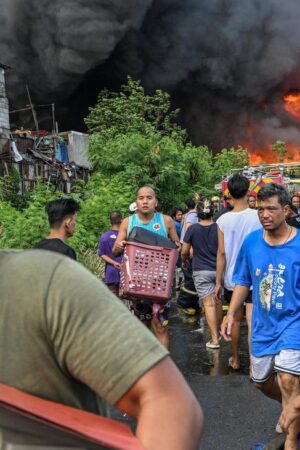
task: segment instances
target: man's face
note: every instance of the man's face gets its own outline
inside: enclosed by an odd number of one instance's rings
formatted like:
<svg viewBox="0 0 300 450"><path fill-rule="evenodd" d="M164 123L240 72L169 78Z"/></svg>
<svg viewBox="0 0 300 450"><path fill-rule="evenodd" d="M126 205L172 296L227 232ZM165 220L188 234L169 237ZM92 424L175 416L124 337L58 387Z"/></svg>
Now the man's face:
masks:
<svg viewBox="0 0 300 450"><path fill-rule="evenodd" d="M175 215L175 220L179 222L183 221L182 220L183 215L182 211L177 211Z"/></svg>
<svg viewBox="0 0 300 450"><path fill-rule="evenodd" d="M248 200L248 204L249 208L254 209L256 208L256 198L253 196L249 196Z"/></svg>
<svg viewBox="0 0 300 450"><path fill-rule="evenodd" d="M288 206L283 207L278 200L278 196L273 196L266 200L259 202L258 209L258 215L261 223L264 229L271 232L277 230L285 221Z"/></svg>
<svg viewBox="0 0 300 450"><path fill-rule="evenodd" d="M300 198L298 196L294 196L292 200L292 204L295 206L299 209L300 207Z"/></svg>
<svg viewBox="0 0 300 450"><path fill-rule="evenodd" d="M157 204L157 200L155 196L155 194L153 190L149 188L141 188L138 192L137 198L136 200L138 211L139 213L144 214L148 214L154 212Z"/></svg>

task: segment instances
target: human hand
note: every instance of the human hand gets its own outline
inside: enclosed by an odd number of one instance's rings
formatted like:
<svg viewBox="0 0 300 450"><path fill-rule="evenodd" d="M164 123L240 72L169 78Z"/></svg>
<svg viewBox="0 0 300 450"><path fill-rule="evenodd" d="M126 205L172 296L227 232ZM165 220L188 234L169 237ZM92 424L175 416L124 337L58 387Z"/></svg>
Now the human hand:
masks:
<svg viewBox="0 0 300 450"><path fill-rule="evenodd" d="M298 418L300 417L300 396L297 396L286 405L283 410L279 419L279 423L282 428L284 432L288 433L288 429L291 424Z"/></svg>
<svg viewBox="0 0 300 450"><path fill-rule="evenodd" d="M153 315L151 323L151 327L153 332L162 345L166 347L168 350L169 346L169 336L168 327L162 325L160 321L156 315Z"/></svg>
<svg viewBox="0 0 300 450"><path fill-rule="evenodd" d="M119 270L120 270L121 266L121 264L117 262L115 262L114 265L115 268Z"/></svg>
<svg viewBox="0 0 300 450"><path fill-rule="evenodd" d="M216 284L215 288L214 295L216 299L216 300L220 301L222 296L223 288L222 290L222 285L218 283L219 284Z"/></svg>
<svg viewBox="0 0 300 450"><path fill-rule="evenodd" d="M231 341L232 339L231 337L232 327L234 323L234 317L233 315L228 313L226 317L221 326L221 334L225 341Z"/></svg>
<svg viewBox="0 0 300 450"><path fill-rule="evenodd" d="M120 241L117 243L115 249L116 247L116 249L119 253L123 253L126 243L126 240L121 240L123 241Z"/></svg>

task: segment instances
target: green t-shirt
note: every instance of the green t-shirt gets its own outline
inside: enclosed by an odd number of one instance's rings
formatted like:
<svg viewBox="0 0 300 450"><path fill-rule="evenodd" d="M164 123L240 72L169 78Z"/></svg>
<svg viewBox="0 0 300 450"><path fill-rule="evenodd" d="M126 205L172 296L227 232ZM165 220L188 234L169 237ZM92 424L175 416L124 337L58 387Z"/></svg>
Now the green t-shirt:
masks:
<svg viewBox="0 0 300 450"><path fill-rule="evenodd" d="M106 409L103 401L99 401L99 397L112 404L116 403L141 376L168 354L146 327L130 314L126 307L102 283L79 264L59 254L38 250L26 251L0 251L0 382L10 385L40 397L89 411L104 414Z"/></svg>

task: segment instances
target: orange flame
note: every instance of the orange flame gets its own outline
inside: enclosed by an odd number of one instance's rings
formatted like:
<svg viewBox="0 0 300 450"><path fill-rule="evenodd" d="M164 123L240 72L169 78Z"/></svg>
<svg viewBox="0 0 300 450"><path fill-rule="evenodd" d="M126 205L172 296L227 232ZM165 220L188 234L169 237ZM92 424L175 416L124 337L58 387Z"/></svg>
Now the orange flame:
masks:
<svg viewBox="0 0 300 450"><path fill-rule="evenodd" d="M279 154L272 150L272 145L276 140L275 138L273 142L269 140L265 141L264 136L259 140L260 132L259 124L249 124L247 131L247 139L243 143L243 147L247 149L249 154L249 159L250 165L255 165L275 163L279 163ZM300 92L291 92L283 96L283 101L282 106L287 113L295 120L300 123ZM290 141L286 141L286 145L287 153L284 158L284 162L300 162L300 147L294 142Z"/></svg>
<svg viewBox="0 0 300 450"><path fill-rule="evenodd" d="M294 118L300 121L300 93L291 93L284 96L284 107L287 112Z"/></svg>

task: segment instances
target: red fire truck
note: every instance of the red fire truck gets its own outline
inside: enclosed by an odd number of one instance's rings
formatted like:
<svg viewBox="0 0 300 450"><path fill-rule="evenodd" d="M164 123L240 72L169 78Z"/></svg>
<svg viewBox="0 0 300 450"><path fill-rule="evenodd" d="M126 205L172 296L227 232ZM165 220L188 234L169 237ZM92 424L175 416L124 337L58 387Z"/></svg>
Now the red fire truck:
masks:
<svg viewBox="0 0 300 450"><path fill-rule="evenodd" d="M215 189L222 192L223 197L228 195L228 179L235 173L240 173L247 177L250 181L250 185L249 192L257 197L257 194L263 185L268 183L275 182L283 185L287 188L291 195L298 193L300 194L300 162L293 162L289 163L268 164L257 166L249 166L237 169L233 169L223 177L222 181L214 187Z"/></svg>

